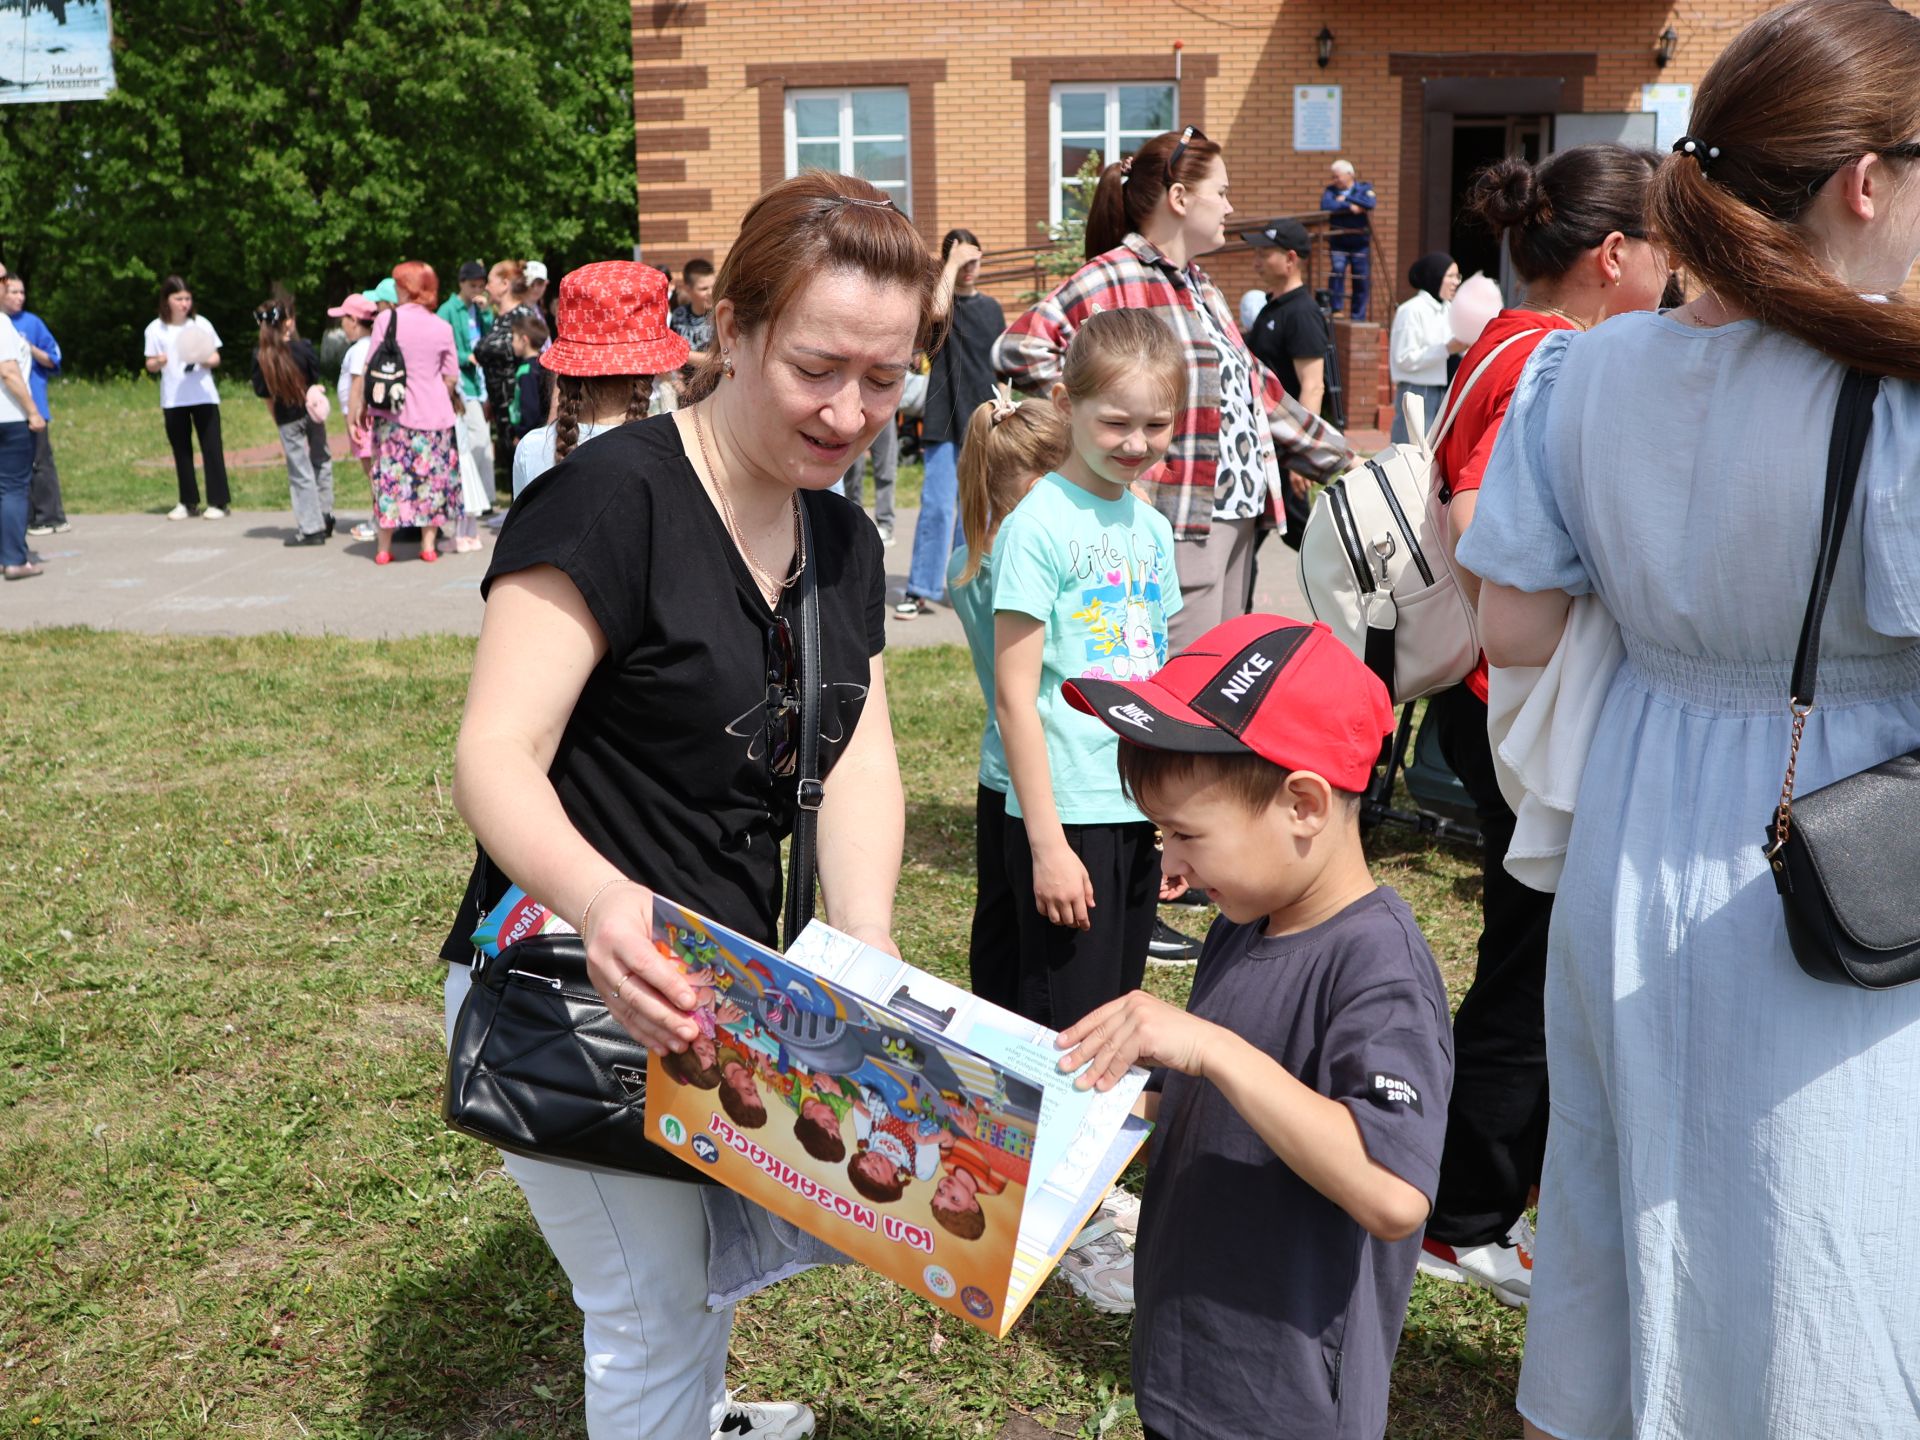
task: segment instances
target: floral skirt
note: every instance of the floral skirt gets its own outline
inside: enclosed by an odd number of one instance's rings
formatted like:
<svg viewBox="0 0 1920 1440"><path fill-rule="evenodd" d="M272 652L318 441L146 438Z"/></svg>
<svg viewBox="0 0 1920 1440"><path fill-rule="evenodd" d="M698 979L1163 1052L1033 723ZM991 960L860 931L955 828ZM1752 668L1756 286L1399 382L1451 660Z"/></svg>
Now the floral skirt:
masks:
<svg viewBox="0 0 1920 1440"><path fill-rule="evenodd" d="M374 417L372 431L372 485L376 507L375 525L385 530L408 525L449 526L464 515L456 429L432 431L410 429L393 420Z"/></svg>

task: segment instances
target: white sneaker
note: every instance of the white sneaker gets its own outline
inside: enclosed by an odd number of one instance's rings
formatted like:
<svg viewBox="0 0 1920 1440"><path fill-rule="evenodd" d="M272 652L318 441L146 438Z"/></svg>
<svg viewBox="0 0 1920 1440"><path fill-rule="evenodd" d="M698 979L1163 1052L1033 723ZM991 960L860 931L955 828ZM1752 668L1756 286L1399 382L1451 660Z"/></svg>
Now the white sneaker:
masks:
<svg viewBox="0 0 1920 1440"><path fill-rule="evenodd" d="M184 504L177 504L166 514L165 518L170 521L178 521L190 518L190 512Z"/></svg>
<svg viewBox="0 0 1920 1440"><path fill-rule="evenodd" d="M49 536L55 533L55 528L51 525L28 526L26 534L31 537L40 537Z"/></svg>
<svg viewBox="0 0 1920 1440"><path fill-rule="evenodd" d="M1134 1256L1110 1219L1098 1217L1085 1227L1060 1257L1059 1271L1079 1295L1102 1313L1131 1314L1135 1307L1132 1280Z"/></svg>
<svg viewBox="0 0 1920 1440"><path fill-rule="evenodd" d="M1140 1198L1116 1184L1107 1194L1096 1211L1096 1216L1108 1219L1130 1249L1137 1237L1141 1203Z"/></svg>
<svg viewBox="0 0 1920 1440"><path fill-rule="evenodd" d="M712 1431L712 1440L729 1440L733 1437L750 1437L754 1440L797 1440L814 1434L815 1418L809 1406L792 1402L740 1402L728 1391L726 1408L721 1423Z"/></svg>
<svg viewBox="0 0 1920 1440"><path fill-rule="evenodd" d="M1486 1288L1504 1304L1516 1308L1528 1308L1535 1236L1531 1223L1523 1214L1509 1231L1506 1242L1457 1249L1432 1239L1424 1240L1417 1264L1418 1272L1457 1283L1472 1283Z"/></svg>
<svg viewBox="0 0 1920 1440"><path fill-rule="evenodd" d="M221 520L227 517L227 511L219 507L210 505L202 512L202 518L209 521Z"/></svg>

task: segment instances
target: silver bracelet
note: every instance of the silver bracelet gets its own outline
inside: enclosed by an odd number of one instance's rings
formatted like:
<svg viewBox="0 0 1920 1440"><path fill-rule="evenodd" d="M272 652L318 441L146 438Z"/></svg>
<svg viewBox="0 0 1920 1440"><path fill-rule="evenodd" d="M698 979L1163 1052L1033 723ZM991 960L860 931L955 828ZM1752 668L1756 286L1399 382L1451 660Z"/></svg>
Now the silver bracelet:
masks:
<svg viewBox="0 0 1920 1440"><path fill-rule="evenodd" d="M623 876L618 876L603 883L591 896L583 909L579 932L584 939L587 932L588 921L593 904L611 887L621 884L637 884Z"/></svg>

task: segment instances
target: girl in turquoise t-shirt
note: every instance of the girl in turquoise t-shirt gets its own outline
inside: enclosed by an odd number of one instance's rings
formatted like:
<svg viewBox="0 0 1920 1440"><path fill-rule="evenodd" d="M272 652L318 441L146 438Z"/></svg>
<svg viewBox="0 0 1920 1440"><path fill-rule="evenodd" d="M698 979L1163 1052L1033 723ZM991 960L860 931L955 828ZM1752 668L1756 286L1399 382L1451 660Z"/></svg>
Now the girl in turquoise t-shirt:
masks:
<svg viewBox="0 0 1920 1440"><path fill-rule="evenodd" d="M1018 1009L1019 927L1004 854L1009 782L1006 759L994 713L994 670L993 547L1002 523L1042 476L1066 463L1069 448L1067 420L1050 400L1039 398L1018 402L1007 389L975 410L964 433L958 462L958 501L965 543L953 550L947 568L947 594L961 622L988 710L981 742L976 807L976 896L969 943L970 984L972 992L1003 1008Z"/></svg>
<svg viewBox="0 0 1920 1440"><path fill-rule="evenodd" d="M1019 927L1018 1012L1059 1029L1142 983L1161 875L1153 828L1123 794L1116 767L1117 736L1103 724L1068 705L1061 685L1077 678L1142 679L1154 673L1167 657L1167 620L1181 608L1169 522L1130 490L1164 455L1185 402L1186 364L1174 334L1149 311L1098 312L1075 334L1051 400L1071 427L1070 453L1058 471L1043 476L1003 524L994 546L995 708L1011 780L1004 851Z"/></svg>

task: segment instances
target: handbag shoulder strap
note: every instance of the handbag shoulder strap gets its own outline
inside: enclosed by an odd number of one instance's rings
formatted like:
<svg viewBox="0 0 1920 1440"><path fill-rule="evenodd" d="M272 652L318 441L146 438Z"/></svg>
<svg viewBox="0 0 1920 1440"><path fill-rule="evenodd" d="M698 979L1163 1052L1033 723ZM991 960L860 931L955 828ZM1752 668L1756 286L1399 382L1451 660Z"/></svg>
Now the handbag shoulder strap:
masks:
<svg viewBox="0 0 1920 1440"><path fill-rule="evenodd" d="M1544 329L1536 328L1515 333L1501 342L1488 353L1459 388L1449 396L1427 439L1427 447L1430 452L1437 452L1458 417L1467 396L1488 371L1498 357L1513 344L1528 337L1544 334Z"/></svg>
<svg viewBox="0 0 1920 1440"><path fill-rule="evenodd" d="M785 943L790 946L813 917L817 854L818 811L824 796L819 759L823 670L817 583L817 569L809 508L803 497L799 508L803 564L795 590L799 623L800 734L797 758L798 807L789 849L789 866L783 932Z"/></svg>
<svg viewBox="0 0 1920 1440"><path fill-rule="evenodd" d="M1850 512L1882 376L1850 368L1843 377L1830 442L1818 555L1795 656L1790 699L1795 706L1808 710L1813 705L1822 622Z"/></svg>

